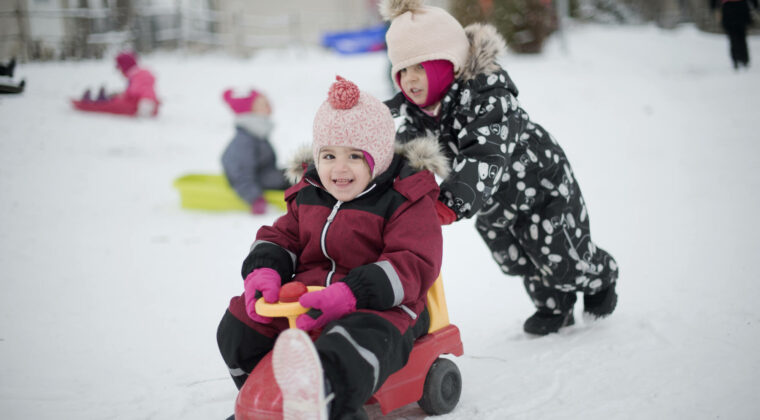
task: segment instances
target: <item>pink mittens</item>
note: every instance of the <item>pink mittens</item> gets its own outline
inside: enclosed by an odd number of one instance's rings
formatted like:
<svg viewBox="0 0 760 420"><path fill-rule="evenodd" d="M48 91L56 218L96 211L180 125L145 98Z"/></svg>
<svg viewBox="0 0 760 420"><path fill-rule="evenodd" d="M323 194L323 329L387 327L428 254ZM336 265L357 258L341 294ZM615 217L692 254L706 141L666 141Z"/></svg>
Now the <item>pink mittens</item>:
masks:
<svg viewBox="0 0 760 420"><path fill-rule="evenodd" d="M281 284L281 280L279 274L274 270L270 268L257 268L244 279L245 299L246 311L249 317L253 320L260 323L267 324L271 322L272 318L259 316L255 310L255 306L256 300L262 295L267 303L274 303L278 301Z"/></svg>
<svg viewBox="0 0 760 420"><path fill-rule="evenodd" d="M251 208L251 213L255 215L261 215L266 213L267 211L267 206L268 206L267 202L263 197L259 197L252 203Z"/></svg>
<svg viewBox="0 0 760 420"><path fill-rule="evenodd" d="M337 282L319 291L311 292L307 293L300 297L299 301L302 306L312 308L308 313L300 315L296 320L296 326L305 331L321 328L331 321L338 319L352 312L356 311L356 299L348 285L343 282Z"/></svg>

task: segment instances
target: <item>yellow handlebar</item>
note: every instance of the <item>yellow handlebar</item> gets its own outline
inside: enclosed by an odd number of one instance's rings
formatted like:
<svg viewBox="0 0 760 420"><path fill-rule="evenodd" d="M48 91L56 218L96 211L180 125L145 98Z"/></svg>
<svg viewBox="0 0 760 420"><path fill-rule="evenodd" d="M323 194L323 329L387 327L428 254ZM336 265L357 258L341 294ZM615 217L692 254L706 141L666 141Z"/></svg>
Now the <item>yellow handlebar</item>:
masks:
<svg viewBox="0 0 760 420"><path fill-rule="evenodd" d="M300 305L299 301L291 302L285 302L267 303L263 297L257 300L255 305L256 313L262 316L269 317L284 317L288 318L290 328L296 328L295 322L297 317L301 314L305 313L311 308L306 308ZM307 286L307 291L310 292L317 291L325 288L321 286Z"/></svg>

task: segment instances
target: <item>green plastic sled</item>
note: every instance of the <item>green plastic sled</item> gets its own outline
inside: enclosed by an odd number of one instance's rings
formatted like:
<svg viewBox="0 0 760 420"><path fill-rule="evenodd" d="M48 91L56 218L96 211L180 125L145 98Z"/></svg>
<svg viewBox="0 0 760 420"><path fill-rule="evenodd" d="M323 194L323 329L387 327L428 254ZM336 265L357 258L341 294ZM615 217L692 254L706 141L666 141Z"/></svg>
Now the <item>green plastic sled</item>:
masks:
<svg viewBox="0 0 760 420"><path fill-rule="evenodd" d="M217 211L250 211L250 205L239 197L229 184L225 176L220 174L189 174L177 178L173 184L180 193L182 207L188 209L195 209ZM283 190L265 190L263 196L267 202L282 211L286 211L286 205Z"/></svg>

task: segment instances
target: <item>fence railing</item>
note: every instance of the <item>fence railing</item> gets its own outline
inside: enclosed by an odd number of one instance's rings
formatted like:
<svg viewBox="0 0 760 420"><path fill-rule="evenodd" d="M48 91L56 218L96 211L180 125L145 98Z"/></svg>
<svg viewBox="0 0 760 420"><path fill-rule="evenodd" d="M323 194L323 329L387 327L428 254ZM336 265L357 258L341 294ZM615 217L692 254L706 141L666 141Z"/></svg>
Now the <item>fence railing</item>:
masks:
<svg viewBox="0 0 760 420"><path fill-rule="evenodd" d="M107 50L130 46L144 52L164 48L224 49L234 53L246 53L261 47L281 47L302 44L300 17L297 12L275 15L256 15L240 11L220 11L208 9L194 9L178 6L174 7L94 8L25 9L21 7L0 10L0 57L13 55L27 60L101 57Z"/></svg>

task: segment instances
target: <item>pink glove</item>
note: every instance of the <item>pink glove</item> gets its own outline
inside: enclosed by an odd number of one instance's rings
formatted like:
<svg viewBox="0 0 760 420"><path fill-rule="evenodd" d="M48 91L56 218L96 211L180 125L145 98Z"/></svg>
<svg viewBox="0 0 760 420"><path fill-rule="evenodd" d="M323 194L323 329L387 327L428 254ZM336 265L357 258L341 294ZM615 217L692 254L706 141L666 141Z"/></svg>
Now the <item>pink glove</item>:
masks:
<svg viewBox="0 0 760 420"><path fill-rule="evenodd" d="M251 209L251 213L255 215L261 215L266 213L268 205L266 200L262 197L258 197L252 204Z"/></svg>
<svg viewBox="0 0 760 420"><path fill-rule="evenodd" d="M255 304L257 299L263 296L266 302L271 303L278 302L281 283L280 275L274 269L268 268L259 268L254 270L244 279L245 298L246 312L251 319L260 323L267 324L271 322L272 318L259 316L255 310Z"/></svg>
<svg viewBox="0 0 760 420"><path fill-rule="evenodd" d="M300 315L296 320L296 326L301 329L306 331L321 328L331 321L338 319L348 314L356 311L356 299L348 285L343 282L336 282L324 289L318 291L306 293L300 297L299 302L302 306L312 308L305 314Z"/></svg>

